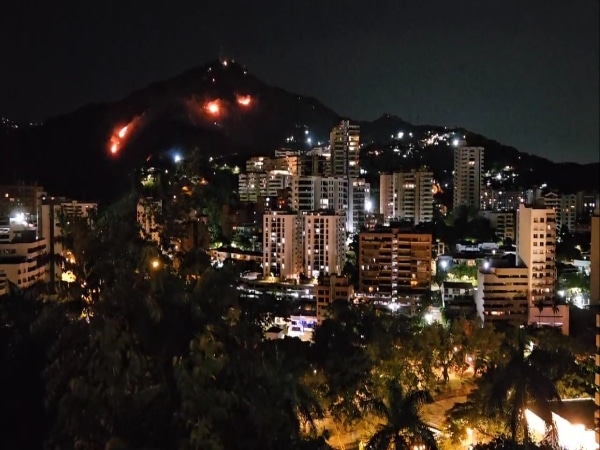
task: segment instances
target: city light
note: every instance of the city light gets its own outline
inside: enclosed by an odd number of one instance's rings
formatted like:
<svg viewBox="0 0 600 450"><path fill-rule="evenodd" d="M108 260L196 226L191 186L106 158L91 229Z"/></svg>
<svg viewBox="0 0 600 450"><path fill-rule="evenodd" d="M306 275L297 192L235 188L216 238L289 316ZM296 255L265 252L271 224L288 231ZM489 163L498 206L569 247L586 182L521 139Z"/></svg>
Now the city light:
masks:
<svg viewBox="0 0 600 450"><path fill-rule="evenodd" d="M177 163L181 162L182 158L180 154L175 154L173 158L174 162Z"/></svg>

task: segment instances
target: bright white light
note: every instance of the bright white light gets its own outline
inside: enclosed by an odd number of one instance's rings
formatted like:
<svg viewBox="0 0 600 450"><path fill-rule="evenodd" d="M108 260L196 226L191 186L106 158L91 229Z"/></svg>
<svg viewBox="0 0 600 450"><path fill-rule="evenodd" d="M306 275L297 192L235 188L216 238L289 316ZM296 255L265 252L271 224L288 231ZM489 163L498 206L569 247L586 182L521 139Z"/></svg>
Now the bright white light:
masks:
<svg viewBox="0 0 600 450"><path fill-rule="evenodd" d="M403 132L398 132L397 135L397 139L402 139L404 134Z"/></svg>
<svg viewBox="0 0 600 450"><path fill-rule="evenodd" d="M180 154L175 154L174 157L174 162L177 163L181 162L182 158Z"/></svg>
<svg viewBox="0 0 600 450"><path fill-rule="evenodd" d="M365 209L368 213L372 212L372 210L373 206L371 201L368 197L366 200L365 198Z"/></svg>
<svg viewBox="0 0 600 450"><path fill-rule="evenodd" d="M308 144L311 144L312 142L312 140L309 136L306 141L307 141Z"/></svg>
<svg viewBox="0 0 600 450"><path fill-rule="evenodd" d="M424 316L425 322L430 325L431 324L433 323L433 315L430 313L426 313Z"/></svg>
<svg viewBox="0 0 600 450"><path fill-rule="evenodd" d="M448 262L446 260L442 260L440 264L442 269L446 270L448 266Z"/></svg>
<svg viewBox="0 0 600 450"><path fill-rule="evenodd" d="M308 135L309 133L309 131L307 130L305 130L305 135Z"/></svg>
<svg viewBox="0 0 600 450"><path fill-rule="evenodd" d="M458 139L454 139L452 143L452 144L454 147L458 147L460 141Z"/></svg>
<svg viewBox="0 0 600 450"><path fill-rule="evenodd" d="M488 261L484 261L483 266L485 270L488 270L490 267L490 262Z"/></svg>

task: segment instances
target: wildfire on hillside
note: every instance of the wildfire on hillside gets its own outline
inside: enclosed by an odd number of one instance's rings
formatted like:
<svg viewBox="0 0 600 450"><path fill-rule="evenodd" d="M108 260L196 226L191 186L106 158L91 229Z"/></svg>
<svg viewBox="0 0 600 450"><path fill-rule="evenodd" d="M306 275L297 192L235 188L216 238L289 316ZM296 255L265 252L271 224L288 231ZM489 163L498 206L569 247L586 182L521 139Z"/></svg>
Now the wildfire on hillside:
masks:
<svg viewBox="0 0 600 450"><path fill-rule="evenodd" d="M252 101L252 97L249 95L237 95L236 98L238 104L242 106L247 106L251 105Z"/></svg>
<svg viewBox="0 0 600 450"><path fill-rule="evenodd" d="M116 155L121 149L137 125L139 121L140 117L136 116L128 123L124 125L117 125L114 129L109 141L109 150L111 154Z"/></svg>

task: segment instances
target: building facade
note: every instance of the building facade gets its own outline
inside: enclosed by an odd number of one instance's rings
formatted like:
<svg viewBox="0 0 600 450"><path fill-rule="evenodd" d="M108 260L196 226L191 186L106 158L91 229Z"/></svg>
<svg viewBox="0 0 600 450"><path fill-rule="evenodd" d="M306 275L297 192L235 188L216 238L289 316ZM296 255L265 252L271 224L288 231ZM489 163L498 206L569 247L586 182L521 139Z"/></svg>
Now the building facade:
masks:
<svg viewBox="0 0 600 450"><path fill-rule="evenodd" d="M272 275L284 279L298 277L302 268L302 223L301 218L297 213L273 211L265 213L263 220L263 275L267 277Z"/></svg>
<svg viewBox="0 0 600 450"><path fill-rule="evenodd" d="M360 154L360 126L351 124L349 120L343 120L341 123L333 128L330 134L330 170L332 176L345 176L351 178L358 178L360 175L359 158Z"/></svg>
<svg viewBox="0 0 600 450"><path fill-rule="evenodd" d="M432 249L432 234L422 233L405 232L398 228L383 227L372 231L367 231L359 233L359 253L357 259L359 270L359 291L376 296L384 300L395 302L400 298L412 294L417 296L429 289L431 285L432 271L431 263Z"/></svg>
<svg viewBox="0 0 600 450"><path fill-rule="evenodd" d="M454 181L453 204L455 209L460 206L464 206L469 208L480 209L481 197L483 182L482 177L484 158L484 149L481 147L475 147L459 146L454 149Z"/></svg>
<svg viewBox="0 0 600 450"><path fill-rule="evenodd" d="M521 205L518 212L517 243L517 260L519 265L525 265L528 269L529 293L529 318L528 323L535 323L539 325L545 325L560 326L565 334L568 334L568 307L564 305L556 305L555 283L556 279L556 211L552 208L545 206L543 202L531 205Z"/></svg>
<svg viewBox="0 0 600 450"><path fill-rule="evenodd" d="M317 312L317 323L320 325L328 316L328 309L332 303L336 301L351 302L354 295L354 288L347 276L330 275L328 276L321 277L316 288Z"/></svg>
<svg viewBox="0 0 600 450"><path fill-rule="evenodd" d="M384 216L386 223L396 220L411 222L415 225L433 220L433 190L434 186L433 173L424 169L380 175L380 211Z"/></svg>
<svg viewBox="0 0 600 450"><path fill-rule="evenodd" d="M346 257L345 246L345 232L344 228L346 217L344 211L311 211L302 213L303 227L303 259L304 275L315 279L320 275L330 275L335 274L340 275L343 269Z"/></svg>
<svg viewBox="0 0 600 450"><path fill-rule="evenodd" d="M529 311L529 272L527 267L505 266L492 267L493 263L479 268L477 279L476 303L478 315L482 320L496 322L503 321L521 325L527 323Z"/></svg>

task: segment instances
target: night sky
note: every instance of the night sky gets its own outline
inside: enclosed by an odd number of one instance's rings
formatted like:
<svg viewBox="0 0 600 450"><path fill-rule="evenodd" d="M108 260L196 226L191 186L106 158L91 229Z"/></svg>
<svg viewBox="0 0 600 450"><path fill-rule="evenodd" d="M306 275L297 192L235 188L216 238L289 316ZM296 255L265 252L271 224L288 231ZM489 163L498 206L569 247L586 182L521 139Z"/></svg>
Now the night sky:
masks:
<svg viewBox="0 0 600 450"><path fill-rule="evenodd" d="M599 0L558 1L516 0L398 1L336 1L215 1L211 0L177 1L5 1L0 10L1 65L0 70L0 114L17 120L35 120L70 111L86 103L115 100L153 81L164 79L215 58L220 51L235 58L265 82L317 98L342 115L369 120L389 111L411 122L464 127L520 149L560 161L599 161Z"/></svg>

